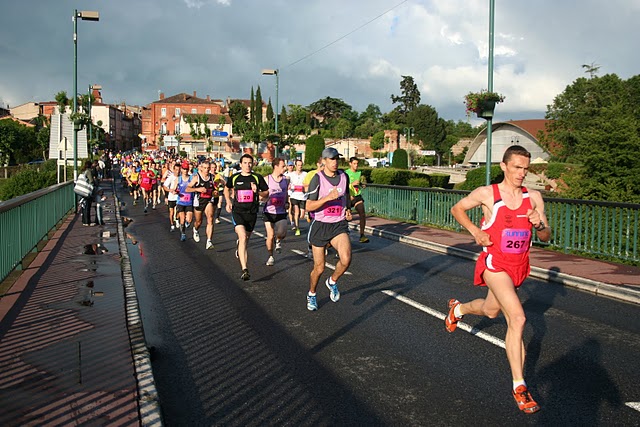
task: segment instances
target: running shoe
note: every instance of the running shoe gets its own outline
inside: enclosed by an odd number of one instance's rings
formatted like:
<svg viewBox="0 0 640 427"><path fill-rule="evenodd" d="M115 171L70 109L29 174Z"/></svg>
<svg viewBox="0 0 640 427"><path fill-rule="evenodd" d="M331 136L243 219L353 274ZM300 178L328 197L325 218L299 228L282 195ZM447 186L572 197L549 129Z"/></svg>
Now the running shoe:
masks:
<svg viewBox="0 0 640 427"><path fill-rule="evenodd" d="M185 222L185 228L189 228L190 224L190 222Z"/></svg>
<svg viewBox="0 0 640 427"><path fill-rule="evenodd" d="M181 233L181 238L179 239L183 242L186 241L186 235L185 233Z"/></svg>
<svg viewBox="0 0 640 427"><path fill-rule="evenodd" d="M235 257L238 258L239 258L238 248L239 244L239 240L236 240L236 244Z"/></svg>
<svg viewBox="0 0 640 427"><path fill-rule="evenodd" d="M296 227L295 224L292 223L291 226L291 230L294 231L298 228Z"/></svg>
<svg viewBox="0 0 640 427"><path fill-rule="evenodd" d="M273 266L275 264L275 260L273 256L270 256L267 261L266 264L268 266Z"/></svg>
<svg viewBox="0 0 640 427"><path fill-rule="evenodd" d="M340 292L339 292L337 283L336 283L332 285L329 283L329 279L325 280L325 284L330 291L330 297L331 301L336 302L340 299Z"/></svg>
<svg viewBox="0 0 640 427"><path fill-rule="evenodd" d="M241 277L242 280L246 281L250 280L250 275L248 269L243 269L243 271Z"/></svg>
<svg viewBox="0 0 640 427"><path fill-rule="evenodd" d="M280 254L282 249L282 244L281 240L276 240L276 242L275 249L278 254Z"/></svg>
<svg viewBox="0 0 640 427"><path fill-rule="evenodd" d="M206 246L206 250L212 249L214 246L211 240L207 240Z"/></svg>
<svg viewBox="0 0 640 427"><path fill-rule="evenodd" d="M315 296L307 295L307 309L310 311L314 311L318 309L317 300L317 296Z"/></svg>
<svg viewBox="0 0 640 427"><path fill-rule="evenodd" d="M368 243L370 241L365 235L361 235L359 241L361 243Z"/></svg>
<svg viewBox="0 0 640 427"><path fill-rule="evenodd" d="M199 242L200 240L199 232L194 227L193 232L193 238L195 242Z"/></svg>
<svg viewBox="0 0 640 427"><path fill-rule="evenodd" d="M512 393L514 398L520 410L527 414L532 414L540 410L540 406L534 401L526 386L524 385L519 385Z"/></svg>
<svg viewBox="0 0 640 427"><path fill-rule="evenodd" d="M174 232L176 229L176 228L173 224L170 229L170 232Z"/></svg>
<svg viewBox="0 0 640 427"><path fill-rule="evenodd" d="M215 220L215 224L220 224L221 222L219 218L216 218Z"/></svg>
<svg viewBox="0 0 640 427"><path fill-rule="evenodd" d="M300 236L301 234L300 230L301 229L297 228L296 227L295 236Z"/></svg>
<svg viewBox="0 0 640 427"><path fill-rule="evenodd" d="M155 210L156 209L156 205L154 202L152 205L152 209Z"/></svg>
<svg viewBox="0 0 640 427"><path fill-rule="evenodd" d="M454 313L455 307L461 304L458 300L454 299L450 299L448 303L449 312L445 320L445 326L446 330L450 333L454 332L457 326L458 321L462 319L462 317L456 317Z"/></svg>
<svg viewBox="0 0 640 427"><path fill-rule="evenodd" d="M306 255L306 258L311 259L313 258L313 254L311 249L308 249L308 251Z"/></svg>
<svg viewBox="0 0 640 427"><path fill-rule="evenodd" d="M144 213L147 213L148 211L146 205L144 208Z"/></svg>
<svg viewBox="0 0 640 427"><path fill-rule="evenodd" d="M178 228L180 227L179 219L175 219L175 227Z"/></svg>

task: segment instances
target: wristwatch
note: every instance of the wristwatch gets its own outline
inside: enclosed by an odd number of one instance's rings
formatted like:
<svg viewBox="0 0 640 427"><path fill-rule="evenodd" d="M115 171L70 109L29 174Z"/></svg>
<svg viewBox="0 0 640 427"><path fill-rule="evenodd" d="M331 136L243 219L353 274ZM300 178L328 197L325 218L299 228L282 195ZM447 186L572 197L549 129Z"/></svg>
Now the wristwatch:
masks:
<svg viewBox="0 0 640 427"><path fill-rule="evenodd" d="M536 231L543 231L546 227L546 225L542 221L537 225L539 226L534 227Z"/></svg>

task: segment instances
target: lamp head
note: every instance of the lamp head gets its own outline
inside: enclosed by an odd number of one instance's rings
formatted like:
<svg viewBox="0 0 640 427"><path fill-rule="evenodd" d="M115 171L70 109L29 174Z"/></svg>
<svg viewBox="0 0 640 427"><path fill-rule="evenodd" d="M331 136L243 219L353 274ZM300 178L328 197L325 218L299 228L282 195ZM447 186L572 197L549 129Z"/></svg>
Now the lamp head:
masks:
<svg viewBox="0 0 640 427"><path fill-rule="evenodd" d="M80 11L77 13L77 17L81 18L83 20L95 21L99 21L99 12L97 11Z"/></svg>

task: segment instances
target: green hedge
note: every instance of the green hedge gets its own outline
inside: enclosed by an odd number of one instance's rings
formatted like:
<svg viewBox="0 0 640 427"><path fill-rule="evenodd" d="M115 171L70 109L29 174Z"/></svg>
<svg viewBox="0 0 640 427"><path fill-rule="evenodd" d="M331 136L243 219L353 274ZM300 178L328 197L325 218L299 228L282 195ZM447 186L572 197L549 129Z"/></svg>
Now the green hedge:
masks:
<svg viewBox="0 0 640 427"><path fill-rule="evenodd" d="M408 180L408 186L411 187L416 187L427 188L431 187L430 181L428 178L424 177L413 177Z"/></svg>
<svg viewBox="0 0 640 427"><path fill-rule="evenodd" d="M4 201L48 187L57 183L57 175L55 170L53 171L49 170L45 171L43 167L43 171L39 172L34 169L25 169L4 181L2 186L0 189L0 200Z"/></svg>
<svg viewBox="0 0 640 427"><path fill-rule="evenodd" d="M431 187L442 188L449 188L449 180L450 176L446 174L429 174L430 184L431 182Z"/></svg>
<svg viewBox="0 0 640 427"><path fill-rule="evenodd" d="M306 139L305 146L305 154L304 165L311 165L315 169L317 160L321 155L325 147L325 140L319 135L313 135Z"/></svg>
<svg viewBox="0 0 640 427"><path fill-rule="evenodd" d="M456 189L472 191L476 188L486 185L486 167L483 166L467 172L466 179L463 183L456 185ZM501 182L504 178L504 174L498 164L491 167L491 178L490 180L492 184Z"/></svg>

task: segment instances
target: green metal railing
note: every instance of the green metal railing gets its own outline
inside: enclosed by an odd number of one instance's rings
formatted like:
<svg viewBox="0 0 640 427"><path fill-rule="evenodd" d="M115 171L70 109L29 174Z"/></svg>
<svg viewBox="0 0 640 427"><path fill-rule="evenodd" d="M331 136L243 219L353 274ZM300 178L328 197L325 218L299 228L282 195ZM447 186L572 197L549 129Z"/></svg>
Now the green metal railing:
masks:
<svg viewBox="0 0 640 427"><path fill-rule="evenodd" d="M5 279L11 271L20 266L22 260L27 254L35 249L37 245L48 233L69 211L75 207L75 195L73 191L73 182L69 181L40 190L0 203L0 281Z"/></svg>
<svg viewBox="0 0 640 427"><path fill-rule="evenodd" d="M553 233L551 242L545 243L534 239L534 243L567 252L634 262L640 262L640 237L638 231L640 216L640 205L630 204L553 198L545 200L545 211ZM450 213L450 208L470 192L464 191L379 185L370 184L364 189L363 193L368 211L378 216L455 230L460 232L464 231ZM471 219L475 224L480 224L482 212L479 207L468 212Z"/></svg>

